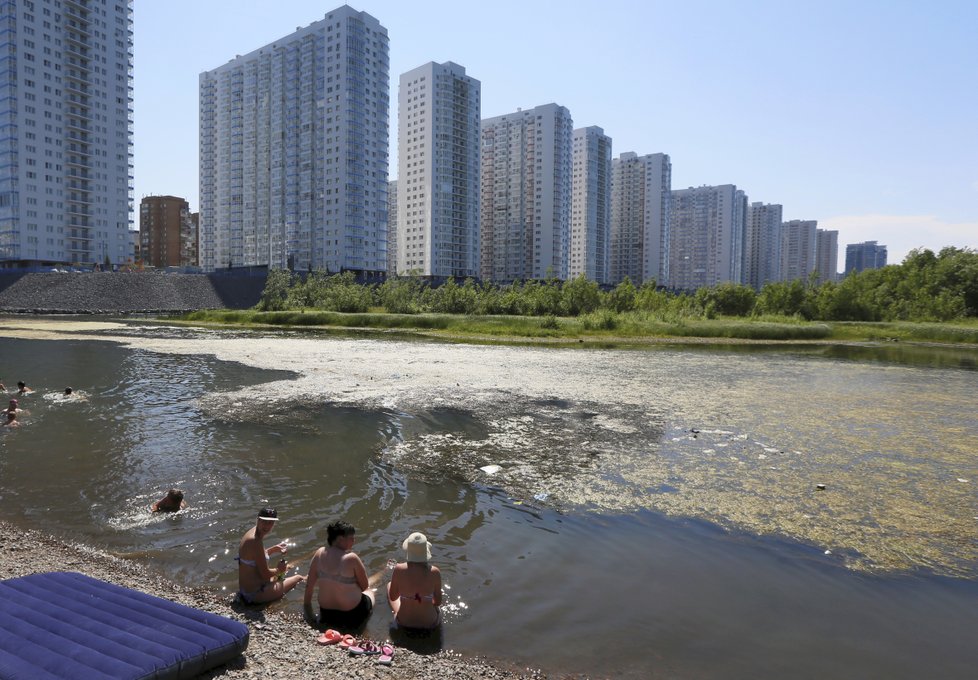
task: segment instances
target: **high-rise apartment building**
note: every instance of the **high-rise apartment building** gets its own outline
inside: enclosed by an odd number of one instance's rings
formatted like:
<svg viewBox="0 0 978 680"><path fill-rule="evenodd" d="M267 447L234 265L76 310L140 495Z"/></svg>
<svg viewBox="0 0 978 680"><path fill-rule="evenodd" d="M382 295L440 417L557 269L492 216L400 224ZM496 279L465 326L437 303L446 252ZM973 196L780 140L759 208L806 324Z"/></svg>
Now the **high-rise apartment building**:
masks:
<svg viewBox="0 0 978 680"><path fill-rule="evenodd" d="M190 214L191 231L191 235L187 250L186 257L189 266L198 267L200 263L199 260L199 212L194 212Z"/></svg>
<svg viewBox="0 0 978 680"><path fill-rule="evenodd" d="M593 281L606 284L609 279L609 270L612 169L612 140L600 127L590 126L574 130L572 134L572 172L570 250L568 266L568 278L575 278L582 275Z"/></svg>
<svg viewBox="0 0 978 680"><path fill-rule="evenodd" d="M411 272L430 277L478 277L480 264L480 151L481 83L466 74L464 67L451 62L441 64L429 63L400 75L398 102L398 273Z"/></svg>
<svg viewBox="0 0 978 680"><path fill-rule="evenodd" d="M200 76L200 215L201 257L203 269L259 265L300 270L350 271L379 276L386 271L389 114L389 44L387 30L371 15L343 6L328 13L325 18Z"/></svg>
<svg viewBox="0 0 978 680"><path fill-rule="evenodd" d="M670 264L669 259L672 196L671 187L671 163L668 155L661 153L639 156L632 152L625 152L612 162L612 204L611 215L609 283L616 284L628 277L635 286L653 280L664 286L669 279Z"/></svg>
<svg viewBox="0 0 978 680"><path fill-rule="evenodd" d="M816 245L815 268L817 279L818 284L837 280L838 276L838 230L816 229Z"/></svg>
<svg viewBox="0 0 978 680"><path fill-rule="evenodd" d="M747 209L747 198L743 191L730 184L676 190L672 192L669 256L669 286L676 289L691 290L726 282L742 283L743 238Z"/></svg>
<svg viewBox="0 0 978 680"><path fill-rule="evenodd" d="M45 264L123 264L129 260L132 184L133 40L131 0L35 0L0 2L0 42L3 46L0 79L0 268Z"/></svg>
<svg viewBox="0 0 978 680"><path fill-rule="evenodd" d="M883 268L887 263L887 246L878 244L876 240L846 245L846 253L845 274L848 275L853 272L859 272L868 269Z"/></svg>
<svg viewBox="0 0 978 680"><path fill-rule="evenodd" d="M568 109L554 104L546 104L535 108L482 120L481 244L481 270L483 279L504 283L516 280L541 279L552 276L566 280L569 231L573 123Z"/></svg>
<svg viewBox="0 0 978 680"><path fill-rule="evenodd" d="M815 269L816 239L817 221L811 220L792 220L782 223L782 249L781 268L783 281L801 280L807 282L809 276Z"/></svg>
<svg viewBox="0 0 978 680"><path fill-rule="evenodd" d="M782 206L778 204L765 204L761 202L754 202L748 205L744 244L744 263L743 282L759 291L766 283L781 281L781 254Z"/></svg>
<svg viewBox="0 0 978 680"><path fill-rule="evenodd" d="M139 231L140 237L140 258L143 264L161 268L172 266L191 266L196 264L194 257L196 248L194 243L195 231L188 203L185 199L173 196L147 196L142 199L140 205Z"/></svg>
<svg viewBox="0 0 978 680"><path fill-rule="evenodd" d="M397 273L397 180L392 180L388 182L388 193L387 204L388 208L387 219L387 276L395 276Z"/></svg>

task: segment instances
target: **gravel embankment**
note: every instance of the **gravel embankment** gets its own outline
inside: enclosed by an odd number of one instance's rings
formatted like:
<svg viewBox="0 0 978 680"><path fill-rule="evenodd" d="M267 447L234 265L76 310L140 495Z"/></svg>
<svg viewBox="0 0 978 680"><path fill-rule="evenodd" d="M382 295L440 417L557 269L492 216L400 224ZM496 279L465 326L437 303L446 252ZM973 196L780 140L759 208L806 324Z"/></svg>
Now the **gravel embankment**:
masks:
<svg viewBox="0 0 978 680"><path fill-rule="evenodd" d="M532 679L549 677L541 671L527 670L522 672L505 670L478 659L466 659L449 652L427 655L419 655L397 647L391 667L379 666L373 657L353 657L336 647L321 647L314 642L317 633L299 615L240 605L230 596L221 597L209 592L180 587L135 563L119 559L84 546L66 543L34 531L22 530L0 521L0 571L8 578L49 571L73 571L241 621L248 625L251 633L247 651L232 663L209 672L202 678L340 678L418 680Z"/></svg>
<svg viewBox="0 0 978 680"><path fill-rule="evenodd" d="M264 286L264 277L260 276L143 272L139 273L56 273L0 274L0 312L38 314L114 314L137 313L173 313L207 309L243 309L256 305Z"/></svg>

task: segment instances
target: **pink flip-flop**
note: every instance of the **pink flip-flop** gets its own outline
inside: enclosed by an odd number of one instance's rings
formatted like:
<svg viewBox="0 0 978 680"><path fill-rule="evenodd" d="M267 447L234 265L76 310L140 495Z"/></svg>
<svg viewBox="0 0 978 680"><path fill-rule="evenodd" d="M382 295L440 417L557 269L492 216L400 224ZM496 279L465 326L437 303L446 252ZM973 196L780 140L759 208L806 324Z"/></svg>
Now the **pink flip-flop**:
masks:
<svg viewBox="0 0 978 680"><path fill-rule="evenodd" d="M329 629L316 639L316 642L321 645L330 645L335 644L341 641L344 635L333 629Z"/></svg>
<svg viewBox="0 0 978 680"><path fill-rule="evenodd" d="M375 643L369 640L364 640L355 646L351 646L349 650L352 655L374 655L381 654L381 648Z"/></svg>
<svg viewBox="0 0 978 680"><path fill-rule="evenodd" d="M341 648L348 649L351 647L356 645L356 639L353 635L349 634L344 634L337 645Z"/></svg>
<svg viewBox="0 0 978 680"><path fill-rule="evenodd" d="M394 646L387 644L383 644L381 647L381 654L377 660L378 664L389 666L392 664L392 659L394 652Z"/></svg>

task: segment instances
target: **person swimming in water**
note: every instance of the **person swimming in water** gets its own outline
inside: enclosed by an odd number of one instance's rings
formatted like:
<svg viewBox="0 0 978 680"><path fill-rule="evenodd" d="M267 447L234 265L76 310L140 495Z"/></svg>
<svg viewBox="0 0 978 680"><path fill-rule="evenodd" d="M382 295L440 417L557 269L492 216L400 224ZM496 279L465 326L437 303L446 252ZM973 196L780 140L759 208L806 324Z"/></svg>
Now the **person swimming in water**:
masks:
<svg viewBox="0 0 978 680"><path fill-rule="evenodd" d="M283 559L279 561L275 570L269 568L267 560L272 554L284 554L288 546L284 541L265 550L263 540L272 530L278 520L277 510L265 507L260 510L256 523L241 539L237 559L239 566L239 597L247 604L253 604L270 602L281 598L307 577L302 575L284 576L288 568L288 563Z"/></svg>
<svg viewBox="0 0 978 680"><path fill-rule="evenodd" d="M4 427L9 428L16 428L21 426L21 423L17 419L17 411L7 411L7 418Z"/></svg>
<svg viewBox="0 0 978 680"><path fill-rule="evenodd" d="M406 562L397 564L394 568L387 588L388 600L397 626L405 628L431 630L437 628L441 622L442 582L439 568L430 564L431 546L425 535L419 532L414 532L403 542L402 547L406 552Z"/></svg>
<svg viewBox="0 0 978 680"><path fill-rule="evenodd" d="M22 380L17 383L18 387L17 393L22 395L32 393L34 390L28 387Z"/></svg>
<svg viewBox="0 0 978 680"><path fill-rule="evenodd" d="M176 512L185 508L187 504L185 500L183 491L175 488L171 488L164 497L152 504L150 508L152 512Z"/></svg>
<svg viewBox="0 0 978 680"><path fill-rule="evenodd" d="M355 539L355 527L344 521L335 521L327 526L327 546L319 548L313 556L306 580L304 603L307 608L311 608L313 594L318 585L319 622L339 628L355 629L364 624L372 611L375 600L375 584L384 573L380 572L368 578L364 565L360 558L352 549Z"/></svg>

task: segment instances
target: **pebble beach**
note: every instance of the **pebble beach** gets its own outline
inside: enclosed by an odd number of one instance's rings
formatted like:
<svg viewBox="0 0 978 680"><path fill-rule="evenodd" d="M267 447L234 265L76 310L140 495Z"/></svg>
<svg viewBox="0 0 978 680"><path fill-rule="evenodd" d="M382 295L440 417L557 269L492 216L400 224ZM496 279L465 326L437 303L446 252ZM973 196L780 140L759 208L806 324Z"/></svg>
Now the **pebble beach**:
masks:
<svg viewBox="0 0 978 680"><path fill-rule="evenodd" d="M355 657L334 646L322 647L315 642L319 631L311 627L300 615L241 605L232 596L178 586L140 564L118 558L87 546L69 543L36 531L21 529L0 521L0 569L6 579L52 571L73 571L243 622L250 628L250 639L246 651L233 662L210 671L201 678L356 678L365 680L397 678L401 680L534 679L557 677L536 669L508 669L484 659L468 658L447 650L434 654L421 655L396 646L392 666L382 666L372 657Z"/></svg>

